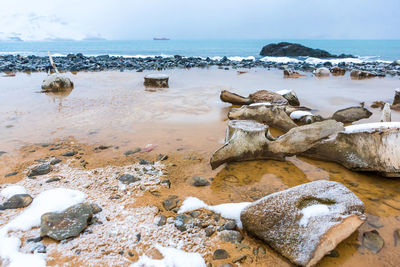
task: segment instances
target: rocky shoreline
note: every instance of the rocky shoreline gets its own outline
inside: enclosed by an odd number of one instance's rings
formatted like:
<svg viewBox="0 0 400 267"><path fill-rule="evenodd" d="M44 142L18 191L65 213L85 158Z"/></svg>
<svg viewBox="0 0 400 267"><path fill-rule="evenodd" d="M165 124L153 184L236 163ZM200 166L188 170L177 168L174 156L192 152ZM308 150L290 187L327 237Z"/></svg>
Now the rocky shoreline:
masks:
<svg viewBox="0 0 400 267"><path fill-rule="evenodd" d="M348 71L357 70L372 72L375 75L381 77L388 75L393 76L400 76L400 63L398 60L391 63L376 61L358 63L348 62L340 62L337 64L327 60L323 63L315 63L303 61L295 62L281 62L267 61L267 59L243 59L240 61L230 59L226 57L219 59L192 57L185 57L177 55L170 57L161 57L161 56L142 58L130 57L120 57L104 55L96 56L88 56L78 53L65 56L54 57L54 61L60 71L69 71L73 72L84 71L96 71L115 70L124 71L124 70L140 72L146 70L161 70L178 68L179 69L216 67L227 70L231 69L269 68L274 68L284 70L293 70L305 72L312 72L316 69L322 67L332 68L338 66ZM49 57L10 55L4 55L0 57L0 72L37 72L46 71L50 65Z"/></svg>

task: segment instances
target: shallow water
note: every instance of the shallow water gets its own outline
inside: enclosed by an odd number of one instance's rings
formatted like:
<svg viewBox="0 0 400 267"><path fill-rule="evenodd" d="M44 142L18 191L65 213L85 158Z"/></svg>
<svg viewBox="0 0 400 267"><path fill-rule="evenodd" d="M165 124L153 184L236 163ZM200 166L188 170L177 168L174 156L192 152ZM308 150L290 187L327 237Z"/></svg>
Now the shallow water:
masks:
<svg viewBox="0 0 400 267"><path fill-rule="evenodd" d="M226 117L230 105L219 101L219 92L224 89L245 95L260 89L276 90L293 89L298 94L301 104L316 109L322 116L328 116L338 109L365 102L368 108L372 101L379 100L391 102L395 88L400 87L400 80L393 78L377 78L366 80L351 80L348 76L319 79L310 76L296 79L284 79L281 71L254 69L240 76L235 70L204 69L170 70L164 72L170 75L170 88L152 92L146 91L142 84L145 73L127 72L109 72L68 74L76 85L69 95L60 96L38 93L44 73L19 74L15 77L0 77L0 151L9 152L0 158L0 183L8 182L3 177L5 173L12 171L13 166L27 155L19 155L19 148L27 144L51 142L56 138L72 137L78 142L93 145L101 144L119 146L119 153L149 144L153 145L156 153L166 153L175 158L181 157L175 174L171 173L179 186L174 189L182 198L192 195L206 200L208 204L217 204L229 201L252 201L271 193L314 180L325 179L341 182L352 190L366 204L366 214L379 216L384 226L377 230L385 240L385 246L379 254L374 255L366 250L358 248L363 232L375 229L366 223L355 233L338 247L339 258L326 257L319 265L368 266L392 266L400 264L400 253L394 245L393 231L400 227L400 180L384 178L372 173L358 173L350 171L336 164L299 157L290 157L286 162L270 161L257 161L236 163L221 167L214 171L209 167L208 160L211 155L221 144L225 135ZM214 178L210 187L199 189L188 186L184 180L194 175ZM374 113L372 117L359 122L379 121L380 110L370 108ZM264 264L285 264L284 260L266 258ZM400 113L392 111L392 120L399 121ZM187 160L193 153L198 157L193 160Z"/></svg>

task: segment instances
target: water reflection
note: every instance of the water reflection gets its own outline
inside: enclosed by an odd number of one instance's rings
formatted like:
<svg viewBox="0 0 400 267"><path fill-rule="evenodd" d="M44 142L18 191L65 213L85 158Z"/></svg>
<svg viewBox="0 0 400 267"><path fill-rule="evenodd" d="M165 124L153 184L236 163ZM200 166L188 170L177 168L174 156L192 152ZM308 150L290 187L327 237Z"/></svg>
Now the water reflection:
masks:
<svg viewBox="0 0 400 267"><path fill-rule="evenodd" d="M62 105L63 99L64 99L68 97L71 93L73 89L74 88L67 88L62 91L54 92L45 92L46 95L51 99L53 103L56 103L58 107L58 111L60 112L62 111L63 103Z"/></svg>

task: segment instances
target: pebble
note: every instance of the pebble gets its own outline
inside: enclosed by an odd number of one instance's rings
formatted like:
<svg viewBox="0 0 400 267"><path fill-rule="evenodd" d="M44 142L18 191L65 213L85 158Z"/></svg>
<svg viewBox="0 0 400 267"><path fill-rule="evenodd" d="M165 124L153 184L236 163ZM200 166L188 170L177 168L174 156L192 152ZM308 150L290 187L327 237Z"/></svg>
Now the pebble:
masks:
<svg viewBox="0 0 400 267"><path fill-rule="evenodd" d="M71 157L77 154L77 152L75 151L70 151L68 152L67 152L63 154L62 155L62 156Z"/></svg>
<svg viewBox="0 0 400 267"><path fill-rule="evenodd" d="M232 230L236 229L236 222L234 221L229 221L224 224L224 228L227 230Z"/></svg>
<svg viewBox="0 0 400 267"><path fill-rule="evenodd" d="M51 164L49 165L55 165L61 162L63 160L61 160L57 158L52 158L49 163Z"/></svg>
<svg viewBox="0 0 400 267"><path fill-rule="evenodd" d="M326 255L326 256L334 258L338 258L339 257L339 253L335 250L331 250L333 251L330 251L330 253Z"/></svg>
<svg viewBox="0 0 400 267"><path fill-rule="evenodd" d="M17 194L12 196L2 204L0 206L0 210L13 209L23 208L29 206L31 203L33 199L30 195L26 194Z"/></svg>
<svg viewBox="0 0 400 267"><path fill-rule="evenodd" d="M131 155L137 153L141 151L141 148L137 148L133 150L129 150L124 153L125 156Z"/></svg>
<svg viewBox="0 0 400 267"><path fill-rule="evenodd" d="M378 216L368 215L367 218L367 223L371 226L375 228L382 228L384 225L380 222L379 221L380 218Z"/></svg>
<svg viewBox="0 0 400 267"><path fill-rule="evenodd" d="M8 177L14 176L18 174L18 172L12 172L5 175L6 179Z"/></svg>
<svg viewBox="0 0 400 267"><path fill-rule="evenodd" d="M157 158L157 161L164 161L168 159L168 155L165 155L159 154Z"/></svg>
<svg viewBox="0 0 400 267"><path fill-rule="evenodd" d="M167 220L165 216L161 214L156 216L155 215L154 223L158 226L162 226L166 224Z"/></svg>
<svg viewBox="0 0 400 267"><path fill-rule="evenodd" d="M50 183L59 181L62 180L58 177L53 177L55 178L51 178L47 180L46 179L46 183Z"/></svg>
<svg viewBox="0 0 400 267"><path fill-rule="evenodd" d="M195 176L193 177L192 177L190 181L190 185L195 186L197 187L210 185L209 181L208 181L204 178L199 176Z"/></svg>
<svg viewBox="0 0 400 267"><path fill-rule="evenodd" d="M136 182L140 180L141 179L130 174L124 174L120 176L119 175L118 180L122 183L128 185L132 183Z"/></svg>
<svg viewBox="0 0 400 267"><path fill-rule="evenodd" d="M164 208L168 211L173 209L177 207L178 200L179 202L178 196L174 195L172 195L167 198L167 199L163 201L163 204L162 202Z"/></svg>
<svg viewBox="0 0 400 267"><path fill-rule="evenodd" d="M47 163L46 163L35 166L33 169L32 168L28 176L30 177L35 176L48 174L52 169L51 165Z"/></svg>
<svg viewBox="0 0 400 267"><path fill-rule="evenodd" d="M208 237L212 236L215 232L215 228L213 226L209 226L205 228L205 233L207 237Z"/></svg>
<svg viewBox="0 0 400 267"><path fill-rule="evenodd" d="M213 259L216 260L227 259L229 256L228 252L226 250L222 249L218 249L214 251L213 255Z"/></svg>
<svg viewBox="0 0 400 267"><path fill-rule="evenodd" d="M140 159L139 162L140 165L148 165L153 164L153 162L143 159Z"/></svg>
<svg viewBox="0 0 400 267"><path fill-rule="evenodd" d="M365 232L363 233L362 246L370 250L372 253L377 254L382 249L384 245L384 241L383 239L376 230L371 230L373 231Z"/></svg>
<svg viewBox="0 0 400 267"><path fill-rule="evenodd" d="M220 232L220 238L222 241L234 243L240 243L243 239L243 237L240 232L232 230L224 230Z"/></svg>

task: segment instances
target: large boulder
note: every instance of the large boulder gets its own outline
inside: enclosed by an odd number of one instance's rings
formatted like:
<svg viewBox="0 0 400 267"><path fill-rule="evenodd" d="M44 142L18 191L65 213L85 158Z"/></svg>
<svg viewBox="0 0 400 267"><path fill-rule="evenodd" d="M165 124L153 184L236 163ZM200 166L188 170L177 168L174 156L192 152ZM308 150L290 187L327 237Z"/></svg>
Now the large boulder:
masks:
<svg viewBox="0 0 400 267"><path fill-rule="evenodd" d="M305 56L321 58L333 58L340 57L338 58L355 57L351 55L345 55L343 54L338 56L331 54L325 50L309 48L300 44L284 42L275 44L270 44L263 47L260 53L261 56L288 56L290 57Z"/></svg>
<svg viewBox="0 0 400 267"><path fill-rule="evenodd" d="M353 79L361 79L372 78L378 76L374 73L365 71L357 70L353 70L352 72L351 70L350 77Z"/></svg>
<svg viewBox="0 0 400 267"><path fill-rule="evenodd" d="M168 88L169 86L168 81L169 83L169 76L165 74L149 74L144 77L144 84L146 87L161 88Z"/></svg>
<svg viewBox="0 0 400 267"><path fill-rule="evenodd" d="M363 107L350 107L348 108L342 109L337 111L332 115L332 119L333 119L339 122L347 123L351 123L357 121L361 119L369 118L372 114L369 110Z"/></svg>
<svg viewBox="0 0 400 267"><path fill-rule="evenodd" d="M310 157L339 163L349 169L357 171L369 171L378 172L385 176L394 177L400 177L400 147L397 145L400 141L400 122L383 122L381 123L371 123L347 126L344 130L328 139L324 140L307 151L303 154Z"/></svg>
<svg viewBox="0 0 400 267"><path fill-rule="evenodd" d="M317 68L314 72L315 76L320 77L324 77L325 75L325 77L330 75L330 70L328 68L324 67L319 67L321 68Z"/></svg>
<svg viewBox="0 0 400 267"><path fill-rule="evenodd" d="M46 78L48 79L43 80L41 88L42 88L42 92L61 92L65 90L69 90L73 88L73 82L68 78L57 73L50 75Z"/></svg>
<svg viewBox="0 0 400 267"><path fill-rule="evenodd" d="M251 204L242 211L240 218L245 231L261 239L296 265L305 266L314 266L327 254L331 251L342 241L354 232L365 221L363 202L342 184L331 181L320 180L301 185L279 192L271 194Z"/></svg>

